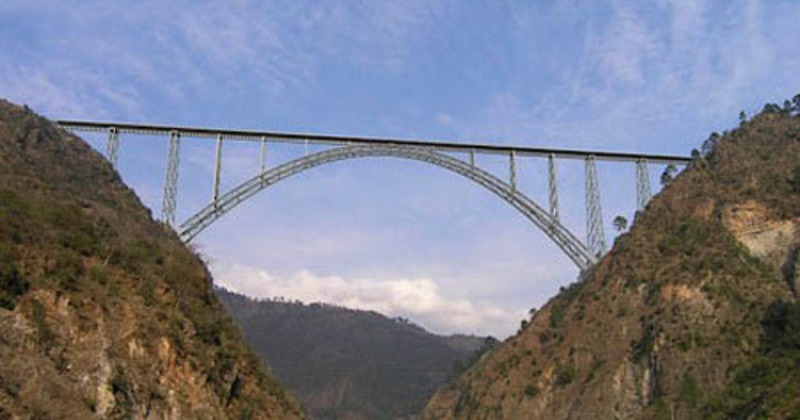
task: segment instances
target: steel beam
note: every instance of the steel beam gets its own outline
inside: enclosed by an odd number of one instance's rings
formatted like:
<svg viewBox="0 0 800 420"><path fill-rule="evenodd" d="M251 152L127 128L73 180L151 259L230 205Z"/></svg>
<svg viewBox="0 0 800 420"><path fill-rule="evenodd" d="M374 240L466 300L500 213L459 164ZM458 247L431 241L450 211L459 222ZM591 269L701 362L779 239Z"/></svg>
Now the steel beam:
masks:
<svg viewBox="0 0 800 420"><path fill-rule="evenodd" d="M515 154L514 150L511 150L509 156L509 160L510 182L511 192L515 194L517 190L517 186L516 161Z"/></svg>
<svg viewBox="0 0 800 420"><path fill-rule="evenodd" d="M117 167L118 154L119 142L119 131L114 127L110 127L108 130L108 135L106 147L106 156L108 160L111 164L114 169L118 168Z"/></svg>
<svg viewBox="0 0 800 420"><path fill-rule="evenodd" d="M181 134L176 131L170 132L170 138L166 169L162 209L162 220L170 226L174 226L177 203L178 172L179 168L179 151Z"/></svg>
<svg viewBox="0 0 800 420"><path fill-rule="evenodd" d="M640 159L646 159L651 163L685 165L691 161L690 157L682 156L618 152L509 146L487 144L430 140L362 137L356 136L340 136L320 134L293 133L247 130L189 127L126 123L61 120L56 122L63 128L78 131L99 131L104 132L110 127L116 127L120 133L161 136L174 131L180 132L183 137L200 138L213 138L222 133L228 141L258 141L265 136L274 142L295 143L306 143L338 146L349 145L358 145L428 147L440 152L465 152L471 150L481 154L507 155L512 149L517 156L532 157L546 157L552 153L559 159L584 159L589 155L600 161L634 162Z"/></svg>
<svg viewBox="0 0 800 420"><path fill-rule="evenodd" d="M266 169L266 137L262 136L260 140L260 174L261 174L265 173Z"/></svg>
<svg viewBox="0 0 800 420"><path fill-rule="evenodd" d="M600 197L599 184L596 168L596 159L592 156L588 156L585 160L585 195L587 230L587 245L592 252L598 257L605 253L606 247L604 232L602 212Z"/></svg>
<svg viewBox="0 0 800 420"><path fill-rule="evenodd" d="M558 200L557 183L557 178L555 159L555 155L551 154L548 157L549 195L550 214L555 221L560 221Z"/></svg>
<svg viewBox="0 0 800 420"><path fill-rule="evenodd" d="M219 134L216 140L216 149L215 158L214 175L212 191L212 202L216 203L219 197L220 188L221 172L221 165L223 142L223 136Z"/></svg>
<svg viewBox="0 0 800 420"><path fill-rule="evenodd" d="M637 210L643 210L651 198L652 193L651 190L651 185L649 176L648 163L646 159L641 159L636 162L637 188Z"/></svg>

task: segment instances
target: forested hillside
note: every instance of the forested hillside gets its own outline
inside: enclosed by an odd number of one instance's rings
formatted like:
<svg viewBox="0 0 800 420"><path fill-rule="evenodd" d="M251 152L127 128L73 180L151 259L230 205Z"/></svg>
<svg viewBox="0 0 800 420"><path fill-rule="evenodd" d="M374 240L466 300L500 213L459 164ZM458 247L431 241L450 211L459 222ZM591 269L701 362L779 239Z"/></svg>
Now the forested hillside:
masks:
<svg viewBox="0 0 800 420"><path fill-rule="evenodd" d="M693 155L695 161L674 179L667 173L662 179L667 186L637 217L630 231L618 237L612 250L581 280L565 288L540 310L518 335L504 342L456 380L439 390L427 407L427 418L538 418L545 419L590 418L692 419L699 418L800 418L800 309L797 302L797 279L800 274L800 115L800 95L780 106L769 103L761 114L749 121L742 114L740 126L721 135L712 134Z"/></svg>
<svg viewBox="0 0 800 420"><path fill-rule="evenodd" d="M266 374L215 296L210 275L200 259L183 244L172 230L156 221L106 161L79 138L69 134L26 109L0 100L0 362L0 418L71 419L104 418L301 418L299 407L273 377Z"/></svg>
<svg viewBox="0 0 800 420"><path fill-rule="evenodd" d="M408 417L420 413L426 401L437 387L450 377L487 343L492 344L494 340L471 336L440 336L432 334L406 320L388 318L375 312L355 310L323 304L307 304L277 300L255 300L218 288L220 299L241 326L250 345L273 369L282 382L299 398L312 418L365 419L391 419Z"/></svg>

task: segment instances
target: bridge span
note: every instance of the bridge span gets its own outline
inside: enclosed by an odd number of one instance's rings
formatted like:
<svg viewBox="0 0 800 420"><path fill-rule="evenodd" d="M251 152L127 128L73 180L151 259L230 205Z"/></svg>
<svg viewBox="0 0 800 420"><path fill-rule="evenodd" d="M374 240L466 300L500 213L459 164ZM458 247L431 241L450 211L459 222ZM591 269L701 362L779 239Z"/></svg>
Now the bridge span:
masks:
<svg viewBox="0 0 800 420"><path fill-rule="evenodd" d="M652 196L648 164L658 164L682 166L691 161L689 157L670 155L500 145L429 140L345 136L297 133L89 121L60 120L56 123L67 130L79 132L98 132L107 134L106 157L115 168L119 157L120 136L124 134L161 137L168 140L161 220L175 228L185 241L190 241L207 227L241 203L267 187L296 174L324 164L356 158L387 157L417 160L438 166L467 178L487 189L519 211L558 246L581 270L589 269L606 250L599 182L596 169L597 160L635 165L638 210L643 209ZM214 140L216 145L213 185L210 203L180 224L175 223L181 142L183 138ZM585 161L586 242L582 241L561 223L558 200L557 160L575 159ZM251 178L223 194L220 190L223 144L228 141L253 142L260 147L260 171ZM517 159L530 157L547 159L549 202L546 209L517 189ZM268 144L282 143L324 146L322 150L267 169L265 157ZM508 181L503 180L476 165L477 155L502 155L508 158Z"/></svg>

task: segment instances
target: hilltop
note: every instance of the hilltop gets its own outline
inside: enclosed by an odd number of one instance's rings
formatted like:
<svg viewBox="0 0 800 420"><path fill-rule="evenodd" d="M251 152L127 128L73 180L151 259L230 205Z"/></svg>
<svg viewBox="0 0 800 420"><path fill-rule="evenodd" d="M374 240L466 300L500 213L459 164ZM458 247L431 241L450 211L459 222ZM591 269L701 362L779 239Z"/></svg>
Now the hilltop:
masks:
<svg viewBox="0 0 800 420"><path fill-rule="evenodd" d="M214 295L211 278L204 264L169 228L156 221L106 161L81 140L24 108L0 100L0 361L0 418L280 418L301 418L300 409L271 375L264 372L258 360L246 347L239 332Z"/></svg>
<svg viewBox="0 0 800 420"><path fill-rule="evenodd" d="M492 339L462 335L444 336L434 335L402 318L391 319L372 311L353 310L326 304L307 304L277 300L256 300L218 288L218 297L242 328L248 342L261 358L273 368L276 375L304 405L310 418L371 419L409 418L420 413L426 401L436 389L479 352L486 342L493 343Z"/></svg>
<svg viewBox="0 0 800 420"><path fill-rule="evenodd" d="M439 390L426 407L426 418L540 418L544 419L591 418L685 419L702 418L800 418L800 315L796 285L800 270L800 118L795 111L769 105L763 113L722 136L712 135L701 152L694 151L694 161L639 213L631 230L617 238L612 250L581 280L565 288L534 315L520 333L488 353L458 379Z"/></svg>

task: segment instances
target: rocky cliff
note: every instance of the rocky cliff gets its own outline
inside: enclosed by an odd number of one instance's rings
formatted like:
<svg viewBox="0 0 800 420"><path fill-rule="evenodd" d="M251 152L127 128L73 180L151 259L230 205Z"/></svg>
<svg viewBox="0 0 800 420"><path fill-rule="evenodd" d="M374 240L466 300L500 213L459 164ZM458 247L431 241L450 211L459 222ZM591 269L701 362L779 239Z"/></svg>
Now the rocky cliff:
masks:
<svg viewBox="0 0 800 420"><path fill-rule="evenodd" d="M575 418L783 418L800 416L800 311L796 302L800 217L800 117L775 112L760 115L723 136L706 156L701 155L640 213L630 231L618 238L612 250L581 280L564 289L540 310L520 333L489 353L457 380L438 391L426 408L426 418L570 419Z"/></svg>
<svg viewBox="0 0 800 420"><path fill-rule="evenodd" d="M107 162L83 141L22 108L0 100L0 361L0 417L43 418L300 418L300 410L273 377L266 374L215 297L209 274L201 260L168 228L155 221Z"/></svg>

